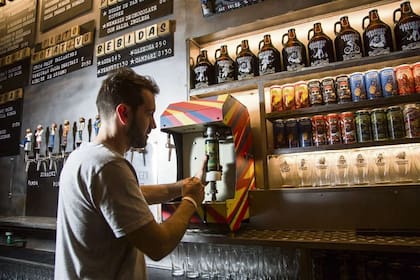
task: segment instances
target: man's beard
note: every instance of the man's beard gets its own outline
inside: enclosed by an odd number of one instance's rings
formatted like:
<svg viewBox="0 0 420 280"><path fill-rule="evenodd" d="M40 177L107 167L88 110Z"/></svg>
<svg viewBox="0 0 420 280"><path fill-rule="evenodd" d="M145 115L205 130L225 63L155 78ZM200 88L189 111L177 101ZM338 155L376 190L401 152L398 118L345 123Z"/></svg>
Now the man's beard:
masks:
<svg viewBox="0 0 420 280"><path fill-rule="evenodd" d="M130 143L130 147L133 148L143 148L146 146L147 142L147 135L145 135L138 130L137 122L134 118L131 124L128 129L128 135Z"/></svg>

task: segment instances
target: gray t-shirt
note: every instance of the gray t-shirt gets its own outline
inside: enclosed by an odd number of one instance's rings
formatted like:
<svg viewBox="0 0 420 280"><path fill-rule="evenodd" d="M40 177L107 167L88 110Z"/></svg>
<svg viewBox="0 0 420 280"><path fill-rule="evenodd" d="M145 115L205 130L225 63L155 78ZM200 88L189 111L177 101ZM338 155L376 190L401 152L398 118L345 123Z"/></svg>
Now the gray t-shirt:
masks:
<svg viewBox="0 0 420 280"><path fill-rule="evenodd" d="M106 146L90 143L83 143L78 149L72 152L64 165L60 178L59 187L59 197L57 219L57 230L55 260L55 279L146 279L146 271L143 253L136 249L123 237L145 225L154 219L146 201L140 190L135 172L130 163L119 154L110 150Z"/></svg>

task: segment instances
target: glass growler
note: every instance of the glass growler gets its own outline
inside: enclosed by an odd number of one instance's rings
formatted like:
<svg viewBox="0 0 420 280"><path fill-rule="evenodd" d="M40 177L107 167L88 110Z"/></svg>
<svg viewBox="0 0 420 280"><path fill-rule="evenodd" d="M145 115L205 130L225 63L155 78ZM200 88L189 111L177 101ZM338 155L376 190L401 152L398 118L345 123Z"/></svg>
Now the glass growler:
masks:
<svg viewBox="0 0 420 280"><path fill-rule="evenodd" d="M334 28L334 32L336 36L334 41L336 53L337 61L344 61L357 58L361 58L363 56L362 47L362 43L360 34L354 29L350 26L347 15L340 18L340 21L335 23ZM337 27L338 25L342 26L340 32L337 32Z"/></svg>
<svg viewBox="0 0 420 280"><path fill-rule="evenodd" d="M195 88L199 88L206 87L212 84L214 84L214 68L210 61L208 60L207 51L208 50L201 50L199 55L197 57L196 64L193 69L194 75L194 84Z"/></svg>
<svg viewBox="0 0 420 280"><path fill-rule="evenodd" d="M393 49L393 44L392 39L391 28L387 24L380 20L377 9L369 10L369 15L363 18L362 24L363 32L364 49L367 56L375 56L390 53ZM368 18L370 23L365 27L365 23Z"/></svg>
<svg viewBox="0 0 420 280"><path fill-rule="evenodd" d="M420 47L420 16L414 13L412 9L409 1L401 3L400 8L396 9L393 14L393 20L395 24L394 31L397 49L402 50L415 49ZM399 11L401 14L400 18L397 22L396 15Z"/></svg>
<svg viewBox="0 0 420 280"><path fill-rule="evenodd" d="M252 52L249 48L248 40L242 40L241 44L237 46L236 51L236 61L237 71L238 80L242 80L258 76L259 71L258 66L258 60L256 56Z"/></svg>
<svg viewBox="0 0 420 280"><path fill-rule="evenodd" d="M221 48L216 50L215 53L215 71L216 83L222 83L235 80L236 79L235 68L235 63L231 57L229 56L228 51L227 45L222 45Z"/></svg>
<svg viewBox="0 0 420 280"><path fill-rule="evenodd" d="M284 70L291 71L300 69L306 66L306 49L304 44L299 41L296 37L295 29L289 29L287 34L284 34L282 38L283 49L282 51ZM285 42L285 38L288 37L286 44Z"/></svg>
<svg viewBox="0 0 420 280"><path fill-rule="evenodd" d="M259 63L259 74L262 75L269 74L281 71L280 62L280 53L272 44L270 34L264 35L264 39L259 42L259 51L258 55Z"/></svg>
<svg viewBox="0 0 420 280"><path fill-rule="evenodd" d="M320 22L314 24L314 27L308 31L308 48L309 62L309 66L325 65L329 63L334 62L334 58L333 45L332 40L323 32L322 27ZM312 38L310 38L310 34L313 32Z"/></svg>

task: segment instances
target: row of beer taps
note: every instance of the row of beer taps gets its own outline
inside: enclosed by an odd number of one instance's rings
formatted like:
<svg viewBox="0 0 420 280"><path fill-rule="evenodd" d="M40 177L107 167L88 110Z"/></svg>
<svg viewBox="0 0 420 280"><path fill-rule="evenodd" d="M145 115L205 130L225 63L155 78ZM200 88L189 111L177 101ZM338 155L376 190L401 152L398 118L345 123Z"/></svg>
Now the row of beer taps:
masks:
<svg viewBox="0 0 420 280"><path fill-rule="evenodd" d="M64 162L70 152L80 146L83 141L87 139L83 139L85 127L87 126L88 137L87 141L91 141L93 131L97 136L101 123L100 116L97 114L94 120L89 118L86 126L86 120L84 117L80 117L78 122L74 121L72 126L69 120L64 120L64 123L58 125L54 122L49 126L44 129L43 125L39 124L37 126L33 131L29 127L25 131L25 135L21 145L23 147L26 166L25 169L27 173L31 163L35 163L39 172L41 165L45 171L48 165L49 170L57 170L57 162L61 160ZM69 148L69 135L72 131L72 147ZM58 138L58 146L56 144Z"/></svg>

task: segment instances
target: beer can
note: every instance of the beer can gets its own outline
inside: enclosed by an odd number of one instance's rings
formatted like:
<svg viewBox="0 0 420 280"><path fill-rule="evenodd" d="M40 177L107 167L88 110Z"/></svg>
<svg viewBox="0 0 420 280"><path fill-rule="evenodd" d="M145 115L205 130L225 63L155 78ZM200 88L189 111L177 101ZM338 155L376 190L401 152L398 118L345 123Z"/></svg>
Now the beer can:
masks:
<svg viewBox="0 0 420 280"><path fill-rule="evenodd" d="M363 73L359 72L355 72L355 73L350 74L349 79L350 84L350 88L352 95L352 99L355 103L356 102L368 99L367 98L367 97L364 80Z"/></svg>
<svg viewBox="0 0 420 280"><path fill-rule="evenodd" d="M298 119L298 124L299 142L299 146L301 147L305 147L312 146L312 123L310 118L308 117L303 117Z"/></svg>
<svg viewBox="0 0 420 280"><path fill-rule="evenodd" d="M323 99L321 87L321 82L318 80L314 79L309 81L308 80L308 85L309 97L310 105L322 105L323 103Z"/></svg>
<svg viewBox="0 0 420 280"><path fill-rule="evenodd" d="M409 138L413 138L420 137L420 109L418 105L416 104L405 104L404 107L403 111L405 126L406 136Z"/></svg>
<svg viewBox="0 0 420 280"><path fill-rule="evenodd" d="M356 135L355 122L354 113L352 112L344 112L340 114L340 122L341 130L342 142L345 144L349 144L356 143Z"/></svg>
<svg viewBox="0 0 420 280"><path fill-rule="evenodd" d="M402 108L399 106L391 106L387 108L388 135L390 139L396 139L405 137L405 129L403 113Z"/></svg>
<svg viewBox="0 0 420 280"><path fill-rule="evenodd" d="M283 110L282 91L282 87L279 85L274 85L270 87L270 91L271 107L271 112L278 112Z"/></svg>
<svg viewBox="0 0 420 280"><path fill-rule="evenodd" d="M327 104L337 103L337 96L335 86L335 82L333 78L331 77L326 77L328 78L324 78L321 82L321 87L323 99L323 101L326 105Z"/></svg>
<svg viewBox="0 0 420 280"><path fill-rule="evenodd" d="M340 117L339 114L335 113L331 113L326 116L325 120L327 139L327 143L330 144L336 144L341 143L340 121Z"/></svg>
<svg viewBox="0 0 420 280"><path fill-rule="evenodd" d="M296 83L295 84L295 103L296 109L308 107L309 105L309 96L307 83L303 81L301 81Z"/></svg>
<svg viewBox="0 0 420 280"><path fill-rule="evenodd" d="M410 65L404 64L396 67L395 68L395 74L397 82L398 88L398 94L401 95L409 95L415 93L415 89L413 73L412 72Z"/></svg>
<svg viewBox="0 0 420 280"><path fill-rule="evenodd" d="M286 145L285 132L285 124L283 120L282 119L278 119L273 122L273 144L275 149L280 148L284 148L289 147Z"/></svg>
<svg viewBox="0 0 420 280"><path fill-rule="evenodd" d="M382 97L382 92L379 73L377 70L369 70L371 71L366 71L364 74L365 85L368 99L375 99L381 97Z"/></svg>
<svg viewBox="0 0 420 280"><path fill-rule="evenodd" d="M387 140L388 138L387 118L386 111L384 108L373 108L371 112L371 119L372 133L372 137L374 141L378 141Z"/></svg>
<svg viewBox="0 0 420 280"><path fill-rule="evenodd" d="M324 145L327 143L326 138L326 129L325 120L323 115L316 115L311 118L312 124L312 128L313 144L316 146Z"/></svg>
<svg viewBox="0 0 420 280"><path fill-rule="evenodd" d="M387 67L380 70L379 73L381 84L382 91L382 95L385 97L394 96L398 95L398 90L394 69L391 67Z"/></svg>
<svg viewBox="0 0 420 280"><path fill-rule="evenodd" d="M411 65L413 77L414 77L415 88L415 92L418 93L420 93L420 62L418 62Z"/></svg>
<svg viewBox="0 0 420 280"><path fill-rule="evenodd" d="M357 140L360 144L361 143L372 141L371 120L370 114L368 110L359 110L355 112L355 118L356 132Z"/></svg>
<svg viewBox="0 0 420 280"><path fill-rule="evenodd" d="M351 92L350 90L349 83L349 79L347 75L341 75L336 77L336 87L338 102L339 103L351 102L352 100Z"/></svg>
<svg viewBox="0 0 420 280"><path fill-rule="evenodd" d="M282 89L283 111L284 110L293 110L296 108L295 105L295 94L294 85L292 84L285 84Z"/></svg>
<svg viewBox="0 0 420 280"><path fill-rule="evenodd" d="M298 135L298 126L297 119L293 118L292 118L285 120L285 129L286 141L287 145L289 148L298 147L299 142Z"/></svg>

